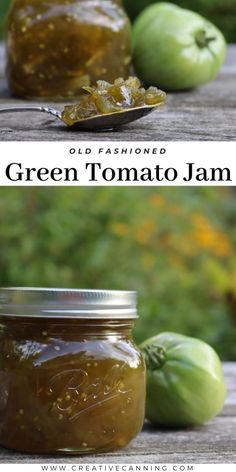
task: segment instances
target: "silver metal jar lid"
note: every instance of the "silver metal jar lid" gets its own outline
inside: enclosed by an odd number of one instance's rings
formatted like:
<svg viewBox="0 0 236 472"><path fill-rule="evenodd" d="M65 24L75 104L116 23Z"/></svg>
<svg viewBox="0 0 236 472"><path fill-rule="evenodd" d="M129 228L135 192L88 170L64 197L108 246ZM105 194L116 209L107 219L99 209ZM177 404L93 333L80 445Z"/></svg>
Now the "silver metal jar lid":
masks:
<svg viewBox="0 0 236 472"><path fill-rule="evenodd" d="M53 318L69 318L92 319L132 319L137 318L137 292L127 291L93 290L75 289L45 288L8 287L10 288L0 288L0 316L9 316Z"/></svg>

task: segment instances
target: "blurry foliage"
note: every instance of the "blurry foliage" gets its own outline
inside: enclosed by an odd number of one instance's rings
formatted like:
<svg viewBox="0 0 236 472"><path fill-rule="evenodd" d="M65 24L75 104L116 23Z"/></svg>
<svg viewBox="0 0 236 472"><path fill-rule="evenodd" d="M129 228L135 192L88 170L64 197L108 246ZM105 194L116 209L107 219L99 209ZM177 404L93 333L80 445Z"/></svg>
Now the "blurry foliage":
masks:
<svg viewBox="0 0 236 472"><path fill-rule="evenodd" d="M3 34L4 28L4 22L6 13L8 8L10 4L10 0L0 0L0 38Z"/></svg>
<svg viewBox="0 0 236 472"><path fill-rule="evenodd" d="M135 336L137 341L164 330L171 330L200 337L213 345L224 359L236 359L236 218L235 189L225 188L167 188L159 189L137 188L1 188L0 193L0 245L1 249L0 270L0 286L48 286L137 290L139 294L139 307L140 319L136 325Z"/></svg>
<svg viewBox="0 0 236 472"><path fill-rule="evenodd" d="M228 41L232 42L236 42L236 0L171 0L172 2L184 7L198 12L216 24L224 33ZM137 15L140 11L148 5L155 2L155 0L122 0L132 19ZM3 26L5 14L10 3L10 0L0 0L0 38L3 32Z"/></svg>
<svg viewBox="0 0 236 472"><path fill-rule="evenodd" d="M236 0L170 0L171 3L174 3L184 8L195 11L205 17L219 27L224 34L228 42L236 42ZM132 20L145 8L151 4L158 3L157 0L123 0L124 5ZM159 0L160 3L163 0Z"/></svg>

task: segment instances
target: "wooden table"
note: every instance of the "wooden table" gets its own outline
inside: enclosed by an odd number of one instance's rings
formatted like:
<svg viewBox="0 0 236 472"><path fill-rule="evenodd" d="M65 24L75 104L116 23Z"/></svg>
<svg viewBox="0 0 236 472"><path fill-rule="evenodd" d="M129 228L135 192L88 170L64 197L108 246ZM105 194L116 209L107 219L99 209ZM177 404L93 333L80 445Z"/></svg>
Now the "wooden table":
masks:
<svg viewBox="0 0 236 472"><path fill-rule="evenodd" d="M114 132L107 132L91 133L86 132L80 133L66 129L63 125L46 115L29 113L25 114L0 115L0 141L24 141L41 140L48 141L103 140L146 141L219 140L235 140L236 131L235 127L236 121L236 45L229 47L227 59L217 80L196 90L187 93L169 94L166 107L161 112L156 112L138 122L128 125ZM0 45L0 107L6 105L23 105L23 101L12 98L7 90L5 76L4 53L3 45Z"/></svg>
<svg viewBox="0 0 236 472"><path fill-rule="evenodd" d="M236 363L225 363L224 368L225 375L228 391L228 396L222 413L216 418L204 426L184 430L170 431L161 431L146 425L136 439L126 448L118 452L103 455L87 456L46 456L30 455L15 453L11 451L0 449L0 463L48 463L52 462L61 463L94 463L106 464L117 463L154 463L158 464L163 463L227 463L236 464Z"/></svg>

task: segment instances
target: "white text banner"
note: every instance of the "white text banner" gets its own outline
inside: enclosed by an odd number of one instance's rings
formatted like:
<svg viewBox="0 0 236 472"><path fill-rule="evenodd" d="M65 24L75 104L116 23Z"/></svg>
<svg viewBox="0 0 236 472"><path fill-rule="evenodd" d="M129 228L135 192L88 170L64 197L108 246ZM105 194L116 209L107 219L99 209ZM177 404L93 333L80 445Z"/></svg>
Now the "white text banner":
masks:
<svg viewBox="0 0 236 472"><path fill-rule="evenodd" d="M48 142L20 142L0 143L0 186L156 186L236 186L236 142L173 142L169 143L147 142L97 142L62 142L58 143Z"/></svg>

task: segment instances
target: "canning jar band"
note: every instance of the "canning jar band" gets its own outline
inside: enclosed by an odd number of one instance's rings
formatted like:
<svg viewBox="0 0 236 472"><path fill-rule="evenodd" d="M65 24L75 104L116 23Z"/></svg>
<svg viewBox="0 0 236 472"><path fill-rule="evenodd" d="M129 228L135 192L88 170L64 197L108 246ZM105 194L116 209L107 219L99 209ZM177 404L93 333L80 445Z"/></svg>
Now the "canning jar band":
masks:
<svg viewBox="0 0 236 472"><path fill-rule="evenodd" d="M0 289L0 315L12 317L16 316L25 317L65 318L96 319L132 319L137 318L137 310L136 306L137 300L136 292L100 290L52 289L28 288L12 288Z"/></svg>

